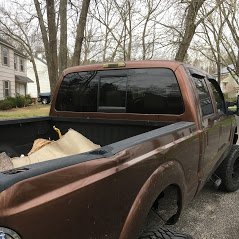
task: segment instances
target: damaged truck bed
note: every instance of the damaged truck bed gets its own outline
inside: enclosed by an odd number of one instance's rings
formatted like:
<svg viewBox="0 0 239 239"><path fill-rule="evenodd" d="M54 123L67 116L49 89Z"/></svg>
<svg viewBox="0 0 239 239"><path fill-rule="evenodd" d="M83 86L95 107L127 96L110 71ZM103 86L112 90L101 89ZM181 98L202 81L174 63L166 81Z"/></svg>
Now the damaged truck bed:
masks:
<svg viewBox="0 0 239 239"><path fill-rule="evenodd" d="M154 233L156 239L166 233L161 224L153 228L148 228L151 210L156 211L167 223L176 223L182 209L200 190L211 175L216 172L217 177L221 179L223 188L230 192L239 188L239 170L237 166L238 156L232 159L232 151L239 150L233 145L237 139L236 122L233 113L228 110L218 83L208 74L193 67L176 62L166 61L144 61L73 67L65 70L56 88L53 98L49 117L16 120L0 121L0 152L4 152L11 157L18 157L22 154L26 155L31 150L34 140L41 138L57 141L58 135L52 126L59 128L63 134L78 132L91 141L95 149L88 151L72 151L50 160L43 160L44 156L23 165L18 165L12 169L0 173L0 233L11 236L15 239L39 239L43 237L53 239L77 238L88 239L117 238L124 239L151 238L149 233ZM72 145L72 150L82 146L80 138L75 142L66 139L66 144ZM238 178L223 169L231 167ZM165 207L161 200L165 200L169 203ZM168 237L173 239L175 234L172 232ZM187 235L180 234L184 238L191 238Z"/></svg>

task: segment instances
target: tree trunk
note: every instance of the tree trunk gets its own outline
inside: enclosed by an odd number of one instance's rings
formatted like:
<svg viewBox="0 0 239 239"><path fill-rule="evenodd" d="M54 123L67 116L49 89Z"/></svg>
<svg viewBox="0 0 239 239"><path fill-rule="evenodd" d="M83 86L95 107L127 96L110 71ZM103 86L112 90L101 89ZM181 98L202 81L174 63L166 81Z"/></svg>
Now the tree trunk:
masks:
<svg viewBox="0 0 239 239"><path fill-rule="evenodd" d="M66 67L67 69L67 0L61 0L60 3L60 40L59 59L59 73L61 74Z"/></svg>
<svg viewBox="0 0 239 239"><path fill-rule="evenodd" d="M127 60L131 60L132 44L132 16L131 12L132 10L132 6L130 1L127 2L128 8L128 15L129 19L128 20L129 26L127 28L128 33L129 37L128 47L127 52Z"/></svg>
<svg viewBox="0 0 239 239"><path fill-rule="evenodd" d="M192 0L189 4L187 13L185 21L185 31L181 42L180 43L178 50L175 57L175 60L179 61L183 61L185 58L191 42L195 33L195 31L197 26L195 22L198 12L205 0Z"/></svg>
<svg viewBox="0 0 239 239"><path fill-rule="evenodd" d="M49 61L49 54L48 49L49 47L48 36L46 28L44 24L43 14L42 14L39 1L38 0L34 0L34 4L36 9L37 14L40 27L42 36L43 42L44 45L46 58L47 62Z"/></svg>
<svg viewBox="0 0 239 239"><path fill-rule="evenodd" d="M48 0L47 3L47 18L48 24L49 44L49 49L48 47L49 55L48 68L49 74L49 78L50 82L51 92L53 92L55 85L56 82L58 78L58 71L57 52L57 33L55 19L55 11L54 0Z"/></svg>
<svg viewBox="0 0 239 239"><path fill-rule="evenodd" d="M33 69L36 81L37 89L37 95L38 97L41 91L40 88L39 76L38 75L37 68L36 64L35 59L32 52L30 54L30 60L33 66Z"/></svg>
<svg viewBox="0 0 239 239"><path fill-rule="evenodd" d="M76 36L75 47L72 62L72 64L73 66L78 65L80 65L80 60L82 48L82 44L83 42L85 29L86 25L86 21L89 7L90 1L91 0L83 0L81 12L78 25L77 28L77 34Z"/></svg>
<svg viewBox="0 0 239 239"><path fill-rule="evenodd" d="M239 77L239 50L238 48L237 56L236 67L235 71L237 76Z"/></svg>
<svg viewBox="0 0 239 239"><path fill-rule="evenodd" d="M217 63L217 71L218 81L219 86L221 82L221 65L219 61Z"/></svg>
<svg viewBox="0 0 239 239"><path fill-rule="evenodd" d="M44 23L44 20L39 1L38 0L34 0L35 7L37 12L39 23L42 35L47 63L49 80L50 84L51 92L54 90L56 81L58 77L58 72L57 51L57 35L55 19L55 13L54 0L48 0L46 1L47 5L47 14L48 34L46 28L46 27Z"/></svg>
<svg viewBox="0 0 239 239"><path fill-rule="evenodd" d="M142 59L145 60L146 58L146 49L147 49L145 40L146 36L146 32L147 26L149 19L150 15L149 12L146 18L143 30L142 37Z"/></svg>

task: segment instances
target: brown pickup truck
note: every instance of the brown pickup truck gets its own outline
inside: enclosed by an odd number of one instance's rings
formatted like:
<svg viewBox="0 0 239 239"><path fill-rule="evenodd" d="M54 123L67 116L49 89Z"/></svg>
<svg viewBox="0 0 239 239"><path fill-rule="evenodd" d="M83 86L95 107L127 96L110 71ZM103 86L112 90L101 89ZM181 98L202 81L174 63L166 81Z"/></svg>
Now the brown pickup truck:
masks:
<svg viewBox="0 0 239 239"><path fill-rule="evenodd" d="M235 145L237 141L237 130L235 116L228 110L219 86L215 79L206 73L183 63L168 61L142 61L134 62L101 64L75 67L65 70L57 85L53 98L49 117L16 120L0 121L0 152L5 152L10 156L19 156L27 153L31 149L33 141L38 138L53 139L57 140L57 133L51 128L55 126L65 133L71 128L81 133L93 142L101 147L91 151L27 165L0 173L0 238L5 239L80 239L99 239L176 238L192 238L187 235L177 233L164 228L159 222L170 224L176 223L184 206L195 197L207 180L211 177L226 191L236 191L239 187L239 148Z"/></svg>

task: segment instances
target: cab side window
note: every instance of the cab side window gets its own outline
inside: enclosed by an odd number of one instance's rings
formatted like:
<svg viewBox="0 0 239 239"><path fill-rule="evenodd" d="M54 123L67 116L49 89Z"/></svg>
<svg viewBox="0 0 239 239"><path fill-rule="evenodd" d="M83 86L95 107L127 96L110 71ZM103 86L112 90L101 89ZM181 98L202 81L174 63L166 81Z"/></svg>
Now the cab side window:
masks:
<svg viewBox="0 0 239 239"><path fill-rule="evenodd" d="M199 99L202 112L202 115L205 116L212 114L214 111L213 112L213 107L209 91L205 82L205 79L203 78L199 78L193 77L194 83L196 87L198 95L199 95Z"/></svg>
<svg viewBox="0 0 239 239"><path fill-rule="evenodd" d="M215 80L209 79L210 83L210 85L212 89L215 99L218 113L223 112L221 113L225 113L226 112L224 102L223 96L222 95L222 91L221 93L219 87L216 82L213 81Z"/></svg>

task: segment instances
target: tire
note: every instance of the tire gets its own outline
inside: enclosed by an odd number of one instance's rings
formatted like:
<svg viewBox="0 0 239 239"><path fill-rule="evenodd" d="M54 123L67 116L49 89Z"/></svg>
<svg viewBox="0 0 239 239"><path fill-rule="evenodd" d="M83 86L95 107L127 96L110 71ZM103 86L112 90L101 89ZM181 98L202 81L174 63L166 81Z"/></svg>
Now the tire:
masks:
<svg viewBox="0 0 239 239"><path fill-rule="evenodd" d="M219 167L217 171L217 175L222 179L222 184L221 182L220 189L221 189L228 192L233 192L239 189L239 146L237 145L233 145L228 155L224 160Z"/></svg>
<svg viewBox="0 0 239 239"><path fill-rule="evenodd" d="M48 100L45 98L42 99L42 104L45 104L43 105L48 104Z"/></svg>
<svg viewBox="0 0 239 239"><path fill-rule="evenodd" d="M141 239L193 239L193 237L189 235L175 232L171 230L161 227L157 227L157 228L143 232L143 234L138 238Z"/></svg>

